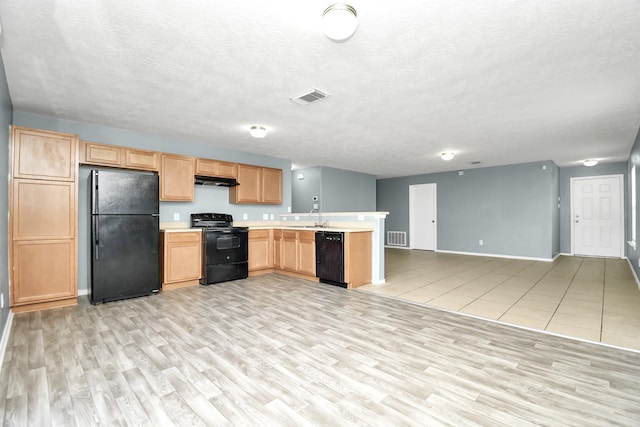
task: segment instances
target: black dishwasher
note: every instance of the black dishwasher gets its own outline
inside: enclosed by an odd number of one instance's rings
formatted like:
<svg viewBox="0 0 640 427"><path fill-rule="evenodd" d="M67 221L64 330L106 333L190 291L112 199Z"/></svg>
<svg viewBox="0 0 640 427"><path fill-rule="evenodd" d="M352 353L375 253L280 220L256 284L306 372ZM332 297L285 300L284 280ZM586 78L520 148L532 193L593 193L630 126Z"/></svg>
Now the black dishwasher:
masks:
<svg viewBox="0 0 640 427"><path fill-rule="evenodd" d="M316 275L321 283L334 285L346 288L348 286L344 282L344 233L332 231L317 231L315 235L316 253Z"/></svg>

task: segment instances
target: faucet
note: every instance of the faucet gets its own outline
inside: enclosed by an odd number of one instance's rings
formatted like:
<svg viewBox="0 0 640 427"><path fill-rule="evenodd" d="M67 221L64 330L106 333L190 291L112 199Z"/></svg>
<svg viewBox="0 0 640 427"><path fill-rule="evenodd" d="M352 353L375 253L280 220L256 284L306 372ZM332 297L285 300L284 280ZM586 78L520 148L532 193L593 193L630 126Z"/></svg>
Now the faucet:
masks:
<svg viewBox="0 0 640 427"><path fill-rule="evenodd" d="M328 227L328 221L322 222L322 214L319 208L313 207L312 207L311 211L310 209L309 215L313 215L312 214L315 210L318 214L318 221L314 224L316 228L317 227L322 227L320 228Z"/></svg>

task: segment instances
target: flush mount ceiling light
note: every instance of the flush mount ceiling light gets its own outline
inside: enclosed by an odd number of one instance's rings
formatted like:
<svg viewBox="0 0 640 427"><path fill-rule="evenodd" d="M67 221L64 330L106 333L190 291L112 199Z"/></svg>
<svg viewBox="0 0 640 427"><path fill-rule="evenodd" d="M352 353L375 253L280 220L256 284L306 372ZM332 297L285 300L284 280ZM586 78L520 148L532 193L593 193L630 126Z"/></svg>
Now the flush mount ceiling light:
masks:
<svg viewBox="0 0 640 427"><path fill-rule="evenodd" d="M265 127L263 126L254 125L253 127L252 125L249 131L251 135L255 138L263 138L267 135L267 131Z"/></svg>
<svg viewBox="0 0 640 427"><path fill-rule="evenodd" d="M583 161L584 166L591 167L591 166L595 166L598 162L598 160L594 159L588 159Z"/></svg>
<svg viewBox="0 0 640 427"><path fill-rule="evenodd" d="M326 8L323 14L323 33L330 39L336 41L346 40L354 34L358 25L356 10L352 6L341 3L336 3Z"/></svg>
<svg viewBox="0 0 640 427"><path fill-rule="evenodd" d="M455 154L452 152L442 152L440 156L442 160L448 161L453 159Z"/></svg>

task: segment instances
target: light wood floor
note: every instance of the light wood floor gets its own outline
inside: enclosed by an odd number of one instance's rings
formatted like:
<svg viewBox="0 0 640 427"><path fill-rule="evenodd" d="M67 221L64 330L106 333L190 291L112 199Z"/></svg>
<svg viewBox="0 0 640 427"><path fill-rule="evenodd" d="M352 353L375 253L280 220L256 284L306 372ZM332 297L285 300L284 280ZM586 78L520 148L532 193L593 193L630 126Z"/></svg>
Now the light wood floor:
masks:
<svg viewBox="0 0 640 427"><path fill-rule="evenodd" d="M184 288L152 296L94 306L86 305L15 315L0 378L0 418L4 425L29 426L66 425L141 425L160 426L183 425L311 425L326 426L449 425L526 426L530 425L623 426L640 425L640 353L554 336L364 292L359 292L277 275L269 275L205 287Z"/></svg>
<svg viewBox="0 0 640 427"><path fill-rule="evenodd" d="M626 260L576 257L561 257L552 263L438 253L414 250L386 249L386 284L377 286L371 285L358 289L467 314L554 333L633 349L640 350L640 292Z"/></svg>

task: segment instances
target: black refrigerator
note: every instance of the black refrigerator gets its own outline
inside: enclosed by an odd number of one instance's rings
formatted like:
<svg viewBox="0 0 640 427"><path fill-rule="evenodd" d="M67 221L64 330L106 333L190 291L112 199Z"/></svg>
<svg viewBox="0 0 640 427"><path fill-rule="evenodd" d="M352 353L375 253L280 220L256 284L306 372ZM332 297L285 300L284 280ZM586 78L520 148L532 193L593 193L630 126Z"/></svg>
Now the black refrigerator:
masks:
<svg viewBox="0 0 640 427"><path fill-rule="evenodd" d="M96 170L92 170L89 179L91 210L91 292L90 302L94 304L153 294L158 292L160 284L159 271L159 183L157 174L150 174Z"/></svg>

